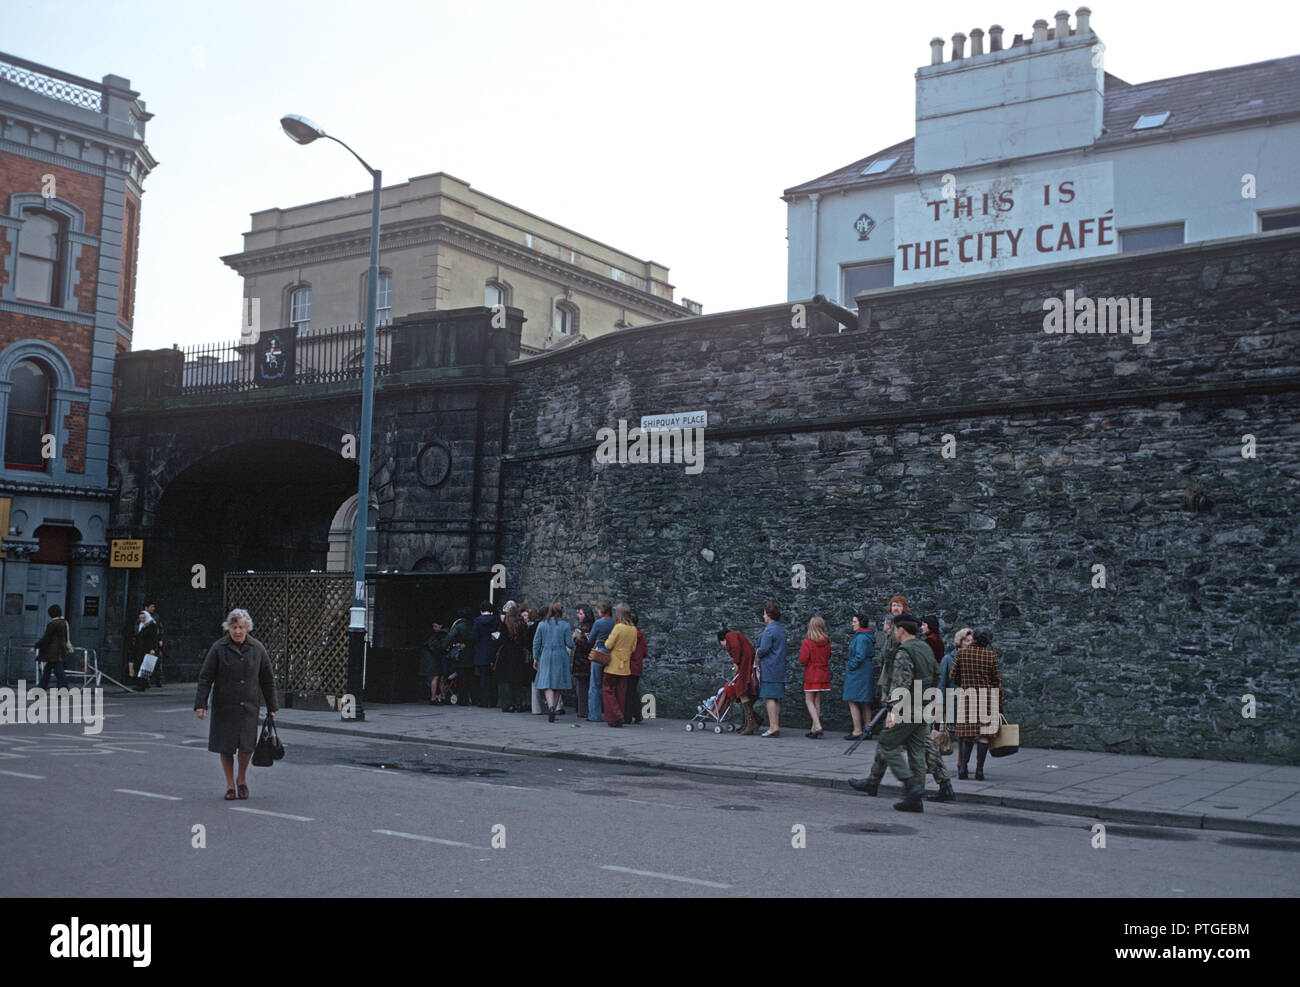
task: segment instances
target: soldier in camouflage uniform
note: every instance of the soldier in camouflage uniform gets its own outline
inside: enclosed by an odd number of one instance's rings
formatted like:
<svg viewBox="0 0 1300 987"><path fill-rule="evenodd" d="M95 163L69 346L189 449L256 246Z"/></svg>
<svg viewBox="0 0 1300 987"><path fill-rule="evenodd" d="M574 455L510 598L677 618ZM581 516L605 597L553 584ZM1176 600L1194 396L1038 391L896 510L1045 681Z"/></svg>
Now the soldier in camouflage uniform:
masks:
<svg viewBox="0 0 1300 987"><path fill-rule="evenodd" d="M956 800L951 781L927 727L924 732L922 756L909 763L913 775L919 777L923 789L926 774L933 774L941 790L935 795L926 797L930 800L944 802ZM890 602L890 616L885 623L885 640L880 653L881 671L881 703L887 703L895 656L900 646L892 631L890 621L904 615L913 620L908 610L905 597L895 595ZM851 786L872 796L876 795L887 768L885 756L878 743L869 775L864 779L848 779ZM932 682L926 682L926 687L937 685L937 668ZM920 660L918 651L918 664L927 668ZM906 686L910 691L913 685L910 681ZM921 763L926 767L924 771L920 770Z"/></svg>

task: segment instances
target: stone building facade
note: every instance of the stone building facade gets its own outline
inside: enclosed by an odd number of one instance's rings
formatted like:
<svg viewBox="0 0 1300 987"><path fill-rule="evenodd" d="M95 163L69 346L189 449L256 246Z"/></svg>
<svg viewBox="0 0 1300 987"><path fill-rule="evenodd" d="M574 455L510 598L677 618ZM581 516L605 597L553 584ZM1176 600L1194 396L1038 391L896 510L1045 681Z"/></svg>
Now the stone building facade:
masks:
<svg viewBox="0 0 1300 987"><path fill-rule="evenodd" d="M676 303L667 268L653 261L645 261L494 198L449 175L437 172L382 190L378 323L415 312L498 304L521 309L525 317L523 352L533 353L583 337L590 338L621 327L661 321L701 310L695 302ZM247 342L264 329L298 328L299 333L364 322L371 206L369 192L300 206L255 212L241 252L222 259L244 278L243 336Z"/></svg>
<svg viewBox="0 0 1300 987"><path fill-rule="evenodd" d="M0 428L4 459L0 473L0 532L3 536L3 637L11 642L12 676L22 671L27 648L43 630L48 606L58 604L70 619L73 644L98 649L106 628L120 625L119 605L106 597L107 535L110 502L109 421L115 358L130 347L142 185L155 163L144 141L150 115L127 79L108 74L99 83L0 52Z"/></svg>

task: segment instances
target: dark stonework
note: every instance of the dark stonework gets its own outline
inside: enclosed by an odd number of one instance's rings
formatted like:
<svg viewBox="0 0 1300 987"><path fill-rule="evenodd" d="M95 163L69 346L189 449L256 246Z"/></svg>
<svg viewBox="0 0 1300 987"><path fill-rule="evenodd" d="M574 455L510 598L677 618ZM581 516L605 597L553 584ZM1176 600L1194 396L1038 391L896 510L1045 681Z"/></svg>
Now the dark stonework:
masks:
<svg viewBox="0 0 1300 987"><path fill-rule="evenodd" d="M877 622L890 594L905 593L917 614L937 613L947 639L958 626L991 623L1003 662L1009 713L1022 724L1022 743L1141 753L1300 761L1300 731L1290 713L1300 695L1299 551L1294 521L1300 454L1297 408L1300 240L1295 234L1062 266L1013 276L862 295L865 330L839 333L834 322L808 312L807 329L789 304L628 330L511 366L517 381L505 471L507 564L513 597L575 601L606 595L637 605L652 649L642 687L655 695L660 713L685 715L720 683L728 665L712 633L724 622L757 638L763 599L780 601L793 645L786 717L805 723L795 651L811 615L823 615L833 629L834 710L846 722L839 696L851 612L863 607ZM709 410L704 471L693 477L680 465L595 465L596 430L649 413ZM1139 347L1126 336L1065 336L1044 334L1042 301L1069 288L1079 296L1146 295L1153 303L1152 342ZM791 588L794 564L806 566L807 589ZM1106 589L1091 588L1095 564L1105 565ZM1246 433L1256 436L1256 459L1241 456ZM1241 716L1246 693L1257 699L1256 719ZM944 434L956 438L955 459L941 456Z"/></svg>
<svg viewBox="0 0 1300 987"><path fill-rule="evenodd" d="M780 602L792 647L785 726L805 724L796 651L810 616L823 615L833 632L833 691L826 705L828 726L847 723L840 692L851 612L864 608L876 625L891 594L905 593L917 615L938 614L946 640L958 626L991 624L1023 744L1232 759L1299 762L1300 553L1294 519L1300 469L1300 234L1288 232L860 295L860 327L843 332L828 310L785 304L622 330L545 355L517 361L520 313L494 328L489 308L425 314L398 321L391 372L377 383L371 470L378 568L466 574L507 566L507 596L532 602L626 600L638 608L651 648L642 683L662 715L686 715L730 673L714 633L723 622L757 638L765 598ZM250 568L323 569L331 514L356 487L356 464L340 456L342 436L358 433L359 387L355 381L203 398L121 376L113 422L114 534L145 537L145 569L132 579L132 604L156 594L171 637L197 655L216 633L222 571ZM596 465L597 430L646 415L707 410L703 472L677 464ZM1078 296L1151 298L1152 339L1045 334L1043 301L1071 290ZM210 557L208 597L188 588L192 554ZM806 589L791 585L794 565L805 567ZM1093 588L1094 566L1105 566L1105 588ZM1258 706L1254 719L1241 715L1248 694ZM105 600L122 599L118 573Z"/></svg>

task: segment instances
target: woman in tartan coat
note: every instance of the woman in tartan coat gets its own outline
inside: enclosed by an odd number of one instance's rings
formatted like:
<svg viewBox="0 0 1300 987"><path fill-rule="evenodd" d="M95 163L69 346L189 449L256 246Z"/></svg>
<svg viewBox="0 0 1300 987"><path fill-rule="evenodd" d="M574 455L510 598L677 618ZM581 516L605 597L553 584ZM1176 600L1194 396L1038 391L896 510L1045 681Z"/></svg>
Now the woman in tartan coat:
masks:
<svg viewBox="0 0 1300 987"><path fill-rule="evenodd" d="M952 665L951 682L965 690L984 689L997 689L997 710L1002 710L1002 684L997 654L990 647L993 632L987 628L979 628L974 633L974 643L958 649ZM983 768L993 733L982 733L978 714L980 705L975 692L964 696L959 707L955 731L959 739L958 779L967 779L971 749L978 744L976 780L984 780Z"/></svg>

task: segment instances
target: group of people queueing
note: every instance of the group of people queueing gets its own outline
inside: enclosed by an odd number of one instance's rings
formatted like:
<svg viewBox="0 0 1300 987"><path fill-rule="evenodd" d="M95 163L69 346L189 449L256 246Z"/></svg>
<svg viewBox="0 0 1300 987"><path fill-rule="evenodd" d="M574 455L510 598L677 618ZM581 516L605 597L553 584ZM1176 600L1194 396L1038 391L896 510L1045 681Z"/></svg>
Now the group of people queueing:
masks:
<svg viewBox="0 0 1300 987"><path fill-rule="evenodd" d="M853 615L842 697L850 709L852 730L844 740L861 740L877 711L887 704L895 689L937 688L943 696L951 687L960 687L974 697L974 690L996 690L999 713L1002 707L1002 682L991 630L962 628L953 637L953 648L945 653L937 616L918 618L909 612L906 597L896 596L890 600L879 649L869 620L863 613ZM741 631L720 629L716 639L730 656L737 673L724 689L731 700L740 702L743 714L742 735L755 734L761 725L755 709L756 700L765 702L768 724L760 736L771 739L780 736L779 714L787 679L787 639L778 604L770 601L763 606L764 628L756 648ZM931 732L931 724L906 722L892 711L886 715L869 776L849 781L854 788L874 796L887 767L904 784L905 798L894 806L902 811L922 812L925 776L932 773L940 788L933 801L953 801L956 796ZM822 739L821 697L831 689L830 644L823 617L813 616L801 645L797 661L804 667L804 700L813 724L805 737ZM936 731L954 733L958 740L958 779L968 779L971 751L978 750L975 780L984 780L984 764L994 729L982 724L973 706L959 712L955 723L935 724Z"/></svg>
<svg viewBox="0 0 1300 987"><path fill-rule="evenodd" d="M595 609L584 603L576 607L576 626L565 619L565 606L557 600L538 613L510 600L498 617L490 601L482 601L477 619L463 610L448 632L435 622L433 633L422 648L420 672L430 688L430 704L449 702L453 690L458 704L491 708L499 701L502 712L546 712L550 722L565 714L563 693L575 691L578 717L616 727L641 723L639 684L648 647L644 633L638 630L636 613L626 604L602 600ZM525 702L525 689L532 691L533 703ZM545 709L535 708L544 696Z"/></svg>

